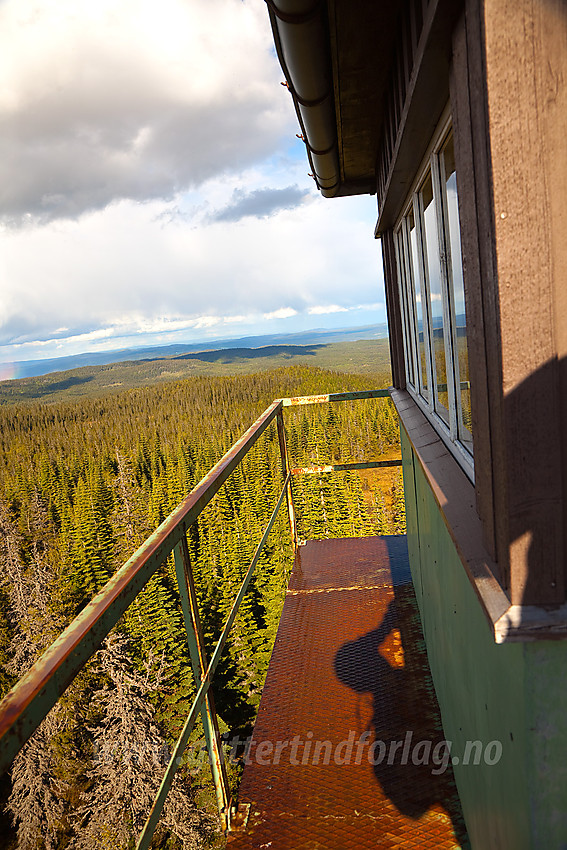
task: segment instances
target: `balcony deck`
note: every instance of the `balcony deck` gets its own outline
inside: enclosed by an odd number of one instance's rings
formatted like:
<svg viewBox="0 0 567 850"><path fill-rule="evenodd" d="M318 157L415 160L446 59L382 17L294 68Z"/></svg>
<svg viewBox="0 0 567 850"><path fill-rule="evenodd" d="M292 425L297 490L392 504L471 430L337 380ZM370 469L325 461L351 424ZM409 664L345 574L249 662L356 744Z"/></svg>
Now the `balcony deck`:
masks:
<svg viewBox="0 0 567 850"><path fill-rule="evenodd" d="M444 743L438 707L430 675L409 567L405 537L376 537L368 538L310 541L298 549L240 790L239 811L248 813L243 830L229 834L228 850L302 850L345 850L349 848L455 848L468 846L452 770Z"/></svg>

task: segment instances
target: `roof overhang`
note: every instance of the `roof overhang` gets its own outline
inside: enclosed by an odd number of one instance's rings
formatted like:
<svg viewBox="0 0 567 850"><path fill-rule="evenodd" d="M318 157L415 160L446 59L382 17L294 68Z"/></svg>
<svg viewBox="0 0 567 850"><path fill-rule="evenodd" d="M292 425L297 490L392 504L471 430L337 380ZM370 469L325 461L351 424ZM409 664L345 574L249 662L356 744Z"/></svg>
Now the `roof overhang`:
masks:
<svg viewBox="0 0 567 850"><path fill-rule="evenodd" d="M324 197L376 193L376 157L383 126L384 105L399 22L400 4L353 0L267 0L277 53L296 109L313 175Z"/></svg>

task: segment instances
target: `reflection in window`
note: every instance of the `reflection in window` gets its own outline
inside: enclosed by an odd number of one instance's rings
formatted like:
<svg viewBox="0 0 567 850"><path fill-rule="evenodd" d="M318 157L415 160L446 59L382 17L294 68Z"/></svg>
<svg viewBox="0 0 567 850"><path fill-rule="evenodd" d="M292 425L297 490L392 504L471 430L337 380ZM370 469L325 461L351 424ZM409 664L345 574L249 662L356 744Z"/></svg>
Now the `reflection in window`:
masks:
<svg viewBox="0 0 567 850"><path fill-rule="evenodd" d="M451 259L451 271L456 342L456 371L459 439L472 453L470 390L466 312L461 256L461 249L456 176L453 138L451 134L445 145L443 153L446 187L447 212Z"/></svg>
<svg viewBox="0 0 567 850"><path fill-rule="evenodd" d="M419 356L420 378L420 392L427 401L429 398L429 394L427 374L427 356L425 346L425 335L424 308L425 300L423 296L420 277L419 261L416 226L413 211L411 211L408 217L408 221L410 237L411 270L413 278L415 293L415 309L417 324L417 339Z"/></svg>
<svg viewBox="0 0 567 850"><path fill-rule="evenodd" d="M401 314L404 327L404 340L405 360L408 372L407 376L409 383L415 387L417 386L417 381L415 373L414 360L415 355L413 349L414 334L411 307L411 298L409 302L402 284L405 277L400 279ZM398 268L403 268L407 271L407 252L404 238L401 238L396 241L397 258Z"/></svg>
<svg viewBox="0 0 567 850"><path fill-rule="evenodd" d="M425 252L429 292L435 395L435 410L448 425L449 423L449 410L445 348L445 333L443 312L441 270L437 224L431 173L429 173L421 191L423 208Z"/></svg>

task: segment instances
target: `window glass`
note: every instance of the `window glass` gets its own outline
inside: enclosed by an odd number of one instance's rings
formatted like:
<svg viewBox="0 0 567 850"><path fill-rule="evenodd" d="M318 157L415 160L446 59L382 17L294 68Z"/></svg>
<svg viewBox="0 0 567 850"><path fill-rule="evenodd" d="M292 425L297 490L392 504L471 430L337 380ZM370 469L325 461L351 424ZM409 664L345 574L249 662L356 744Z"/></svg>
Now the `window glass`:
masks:
<svg viewBox="0 0 567 850"><path fill-rule="evenodd" d="M406 213L399 220L396 235L396 253L398 266L406 367L407 386L423 411L469 475L474 473L472 462L471 405L466 311L461 250L453 134L445 127L434 141L431 154L416 181L418 188L407 201Z"/></svg>
<svg viewBox="0 0 567 850"><path fill-rule="evenodd" d="M429 391L427 373L427 358L425 345L424 312L424 302L418 251L417 232L413 210L409 212L408 221L410 241L411 264L415 295L415 311L417 327L417 343L420 377L420 391L425 399L429 401Z"/></svg>
<svg viewBox="0 0 567 850"><path fill-rule="evenodd" d="M411 378L411 382L414 388L419 389L417 342L417 336L415 326L415 300L412 276L411 257L411 252L408 233L407 222L404 220L400 234L403 244L407 284L406 288L407 304L408 342L408 361Z"/></svg>
<svg viewBox="0 0 567 850"><path fill-rule="evenodd" d="M466 311L461 256L461 249L456 175L453 138L451 134L443 150L446 185L447 212L450 247L452 288L454 300L454 311L456 346L456 360L457 402L459 417L458 430L461 441L472 453L470 389Z"/></svg>
<svg viewBox="0 0 567 850"><path fill-rule="evenodd" d="M407 369L407 378L410 384L416 387L416 382L414 372L414 362L412 354L412 329L409 311L411 306L408 302L410 298L411 287L407 277L407 267L402 227L396 235L395 241L396 255L399 278L400 304L403 328L405 360Z"/></svg>
<svg viewBox="0 0 567 850"><path fill-rule="evenodd" d="M445 336L441 273L437 221L437 215L434 199L431 173L429 172L421 191L423 207L425 253L428 276L432 347L435 387L435 409L448 426L449 422L449 411L445 346Z"/></svg>

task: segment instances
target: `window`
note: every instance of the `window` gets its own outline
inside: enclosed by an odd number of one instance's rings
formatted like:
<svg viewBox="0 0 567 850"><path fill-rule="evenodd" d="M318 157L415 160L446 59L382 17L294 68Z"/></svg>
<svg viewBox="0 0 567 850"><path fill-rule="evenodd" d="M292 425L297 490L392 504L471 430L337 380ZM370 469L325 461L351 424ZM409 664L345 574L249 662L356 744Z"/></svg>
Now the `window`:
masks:
<svg viewBox="0 0 567 850"><path fill-rule="evenodd" d="M402 216L395 230L395 242L399 281L407 383L408 389L472 480L474 472L473 467L466 313L461 257L460 234L453 137L450 127L445 126L437 138L407 202Z"/></svg>

